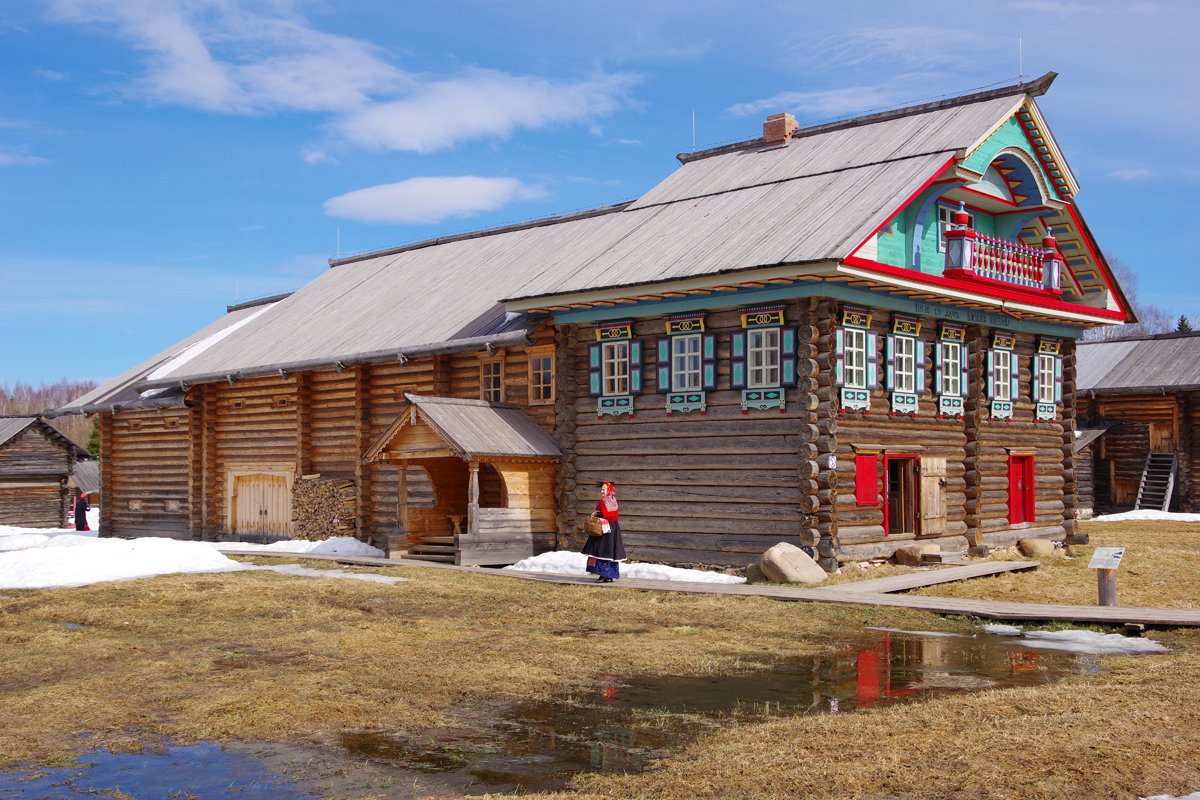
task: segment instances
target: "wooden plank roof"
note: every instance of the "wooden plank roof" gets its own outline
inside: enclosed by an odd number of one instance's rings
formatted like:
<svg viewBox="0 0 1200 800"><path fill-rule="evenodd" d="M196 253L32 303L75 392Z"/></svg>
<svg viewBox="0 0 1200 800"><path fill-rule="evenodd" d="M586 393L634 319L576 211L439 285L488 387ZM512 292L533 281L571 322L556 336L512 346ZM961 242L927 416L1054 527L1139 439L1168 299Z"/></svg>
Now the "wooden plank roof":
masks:
<svg viewBox="0 0 1200 800"><path fill-rule="evenodd" d="M412 408L416 410L419 420L428 424L449 447L463 458L560 458L561 451L552 436L531 420L516 406L469 399L421 396L406 393L411 409L405 409L364 455L364 460L370 462L384 457L388 445L407 426L413 424Z"/></svg>
<svg viewBox="0 0 1200 800"><path fill-rule="evenodd" d="M90 458L90 453L49 424L40 415L2 415L0 419L0 448L7 444L29 428L36 428L45 436L58 445L66 449L74 451L77 457L85 459Z"/></svg>
<svg viewBox="0 0 1200 800"><path fill-rule="evenodd" d="M1080 342L1077 348L1077 392L1114 393L1130 393L1146 391L1176 391L1200 389L1200 332L1161 334L1124 340Z"/></svg>

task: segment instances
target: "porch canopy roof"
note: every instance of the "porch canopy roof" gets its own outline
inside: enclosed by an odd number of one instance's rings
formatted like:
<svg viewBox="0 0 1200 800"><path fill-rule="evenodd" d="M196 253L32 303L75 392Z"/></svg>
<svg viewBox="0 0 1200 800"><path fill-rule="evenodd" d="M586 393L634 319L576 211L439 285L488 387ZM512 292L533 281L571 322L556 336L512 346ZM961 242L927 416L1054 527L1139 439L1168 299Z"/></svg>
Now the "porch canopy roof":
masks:
<svg viewBox="0 0 1200 800"><path fill-rule="evenodd" d="M422 396L405 393L410 404L364 454L364 463L396 457L422 458L451 455L467 460L478 458L542 459L559 459L561 451L552 436L527 417L517 406L479 400ZM432 432L436 438L432 441L419 435L421 428Z"/></svg>

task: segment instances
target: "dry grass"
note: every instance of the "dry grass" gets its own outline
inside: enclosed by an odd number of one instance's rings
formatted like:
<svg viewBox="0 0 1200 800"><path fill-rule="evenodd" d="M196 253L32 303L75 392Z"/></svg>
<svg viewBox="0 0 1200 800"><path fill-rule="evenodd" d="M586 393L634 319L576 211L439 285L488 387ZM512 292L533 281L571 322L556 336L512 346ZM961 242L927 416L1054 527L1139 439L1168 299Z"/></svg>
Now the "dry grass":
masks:
<svg viewBox="0 0 1200 800"><path fill-rule="evenodd" d="M84 746L135 749L160 737L183 743L207 740L331 742L344 730L379 729L414 736L454 722L460 711L593 688L603 675L706 674L737 671L832 648L831 636L867 625L930 629L966 629L969 622L912 612L722 596L680 595L556 585L445 571L391 568L381 571L412 578L395 586L256 573L168 577L79 588L0 592L0 765L65 758ZM843 715L802 717L747 724L700 739L685 752L640 777L583 776L563 798L964 798L1123 798L1200 790L1200 631L1162 631L1153 635L1176 649L1173 654L1105 660L1105 671L1042 687L995 690ZM1093 544L1129 547L1119 575L1121 603L1197 607L1200 526L1089 524ZM922 591L956 596L1090 603L1095 601L1095 573L1085 567L1090 548L1075 548L1076 560L1049 559L1038 573L982 579Z"/></svg>

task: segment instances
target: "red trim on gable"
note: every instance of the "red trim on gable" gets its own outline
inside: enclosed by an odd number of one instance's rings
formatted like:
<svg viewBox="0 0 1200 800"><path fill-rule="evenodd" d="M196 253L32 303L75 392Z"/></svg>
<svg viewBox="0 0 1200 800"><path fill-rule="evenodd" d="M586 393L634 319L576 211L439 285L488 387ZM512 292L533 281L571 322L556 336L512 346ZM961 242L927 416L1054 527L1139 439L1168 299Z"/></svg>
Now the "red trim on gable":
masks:
<svg viewBox="0 0 1200 800"><path fill-rule="evenodd" d="M915 191L875 229L855 247L851 249L851 253L857 252L861 248L873 237L877 235L884 227L888 225L914 201L916 197L937 181L937 177L949 166L956 161L952 155L936 172Z"/></svg>
<svg viewBox="0 0 1200 800"><path fill-rule="evenodd" d="M1102 276L1110 294L1119 299L1122 309L1121 319L1128 318L1129 308L1125 306L1126 299L1123 293L1115 290L1109 279L1110 273L1106 260L1099 258L1092 244L1091 232L1078 216L1073 202L1066 207L1075 225L1080 237L1087 249Z"/></svg>
<svg viewBox="0 0 1200 800"><path fill-rule="evenodd" d="M1124 312L1094 308L1052 299L1042 290L1027 290L982 278L967 283L958 279L951 279L884 264L854 256L841 260L844 265L864 268L881 274L927 284L935 287L965 291L987 289L980 292L996 299L1026 302L1049 310L1091 315L1107 319L1124 320Z"/></svg>

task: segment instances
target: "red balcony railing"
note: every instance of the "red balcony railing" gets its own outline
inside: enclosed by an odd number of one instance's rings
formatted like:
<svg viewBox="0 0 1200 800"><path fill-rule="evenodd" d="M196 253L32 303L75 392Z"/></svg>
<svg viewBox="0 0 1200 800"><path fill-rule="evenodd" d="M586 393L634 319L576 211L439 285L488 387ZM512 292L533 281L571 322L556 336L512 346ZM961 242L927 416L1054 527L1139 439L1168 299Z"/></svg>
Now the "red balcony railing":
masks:
<svg viewBox="0 0 1200 800"><path fill-rule="evenodd" d="M946 231L946 264L944 273L947 277L970 278L983 278L1018 286L1049 291L1061 295L1061 263L1053 237L1048 231L1041 248L1028 246L1021 242L989 236L965 227L958 227Z"/></svg>

